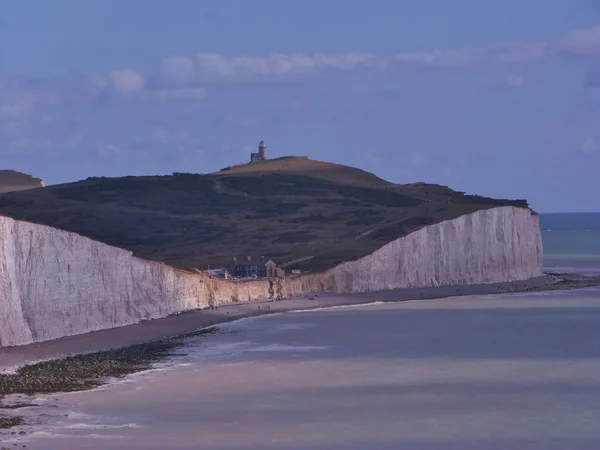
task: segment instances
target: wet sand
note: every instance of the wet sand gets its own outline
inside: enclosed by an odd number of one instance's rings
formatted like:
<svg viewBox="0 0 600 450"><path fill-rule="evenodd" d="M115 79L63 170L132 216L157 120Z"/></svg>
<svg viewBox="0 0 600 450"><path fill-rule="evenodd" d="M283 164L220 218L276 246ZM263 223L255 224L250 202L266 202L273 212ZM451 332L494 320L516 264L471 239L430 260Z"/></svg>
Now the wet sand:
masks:
<svg viewBox="0 0 600 450"><path fill-rule="evenodd" d="M196 331L203 328L248 317L299 310L308 310L335 306L354 305L376 302L399 302L411 300L432 299L468 295L480 295L521 291L554 289L561 287L557 277L545 276L539 278L523 281L488 284L448 286L406 289L354 294L317 294L305 295L275 302L253 302L227 305L214 309L194 310L165 318L147 321L132 325L104 330L21 346L0 348L0 373L17 367L35 362L60 358L70 355L88 353L164 339ZM580 287L581 283L574 282L567 285L569 289Z"/></svg>
<svg viewBox="0 0 600 450"><path fill-rule="evenodd" d="M254 318L220 326L221 331L186 343L184 356L175 356L156 370L141 373L87 392L38 396L39 407L30 414L45 414L43 425L21 427L26 434L10 436L2 443L10 448L26 445L29 450L136 450L312 449L379 450L597 450L600 446L600 356L597 343L600 336L600 289L462 297L423 301L375 304Z"/></svg>

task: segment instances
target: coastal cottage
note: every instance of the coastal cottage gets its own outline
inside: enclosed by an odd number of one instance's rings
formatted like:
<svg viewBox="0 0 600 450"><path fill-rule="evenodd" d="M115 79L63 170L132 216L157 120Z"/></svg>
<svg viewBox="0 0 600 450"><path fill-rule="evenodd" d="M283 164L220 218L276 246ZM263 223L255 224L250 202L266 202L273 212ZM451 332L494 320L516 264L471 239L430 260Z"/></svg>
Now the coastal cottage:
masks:
<svg viewBox="0 0 600 450"><path fill-rule="evenodd" d="M247 256L246 261L239 261L234 257L234 262L230 269L230 273L233 277L242 278L269 278L284 277L285 271L277 266L276 263L271 260L267 260L262 256L257 260L253 260L251 256Z"/></svg>
<svg viewBox="0 0 600 450"><path fill-rule="evenodd" d="M265 264L266 277L271 278L280 278L284 277L285 273L283 269L278 267L272 260L268 260Z"/></svg>

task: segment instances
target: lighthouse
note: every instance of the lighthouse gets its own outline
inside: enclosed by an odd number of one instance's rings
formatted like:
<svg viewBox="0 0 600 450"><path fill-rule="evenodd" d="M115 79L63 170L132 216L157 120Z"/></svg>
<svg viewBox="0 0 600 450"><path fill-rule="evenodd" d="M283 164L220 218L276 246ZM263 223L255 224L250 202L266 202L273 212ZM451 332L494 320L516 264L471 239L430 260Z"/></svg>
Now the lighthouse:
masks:
<svg viewBox="0 0 600 450"><path fill-rule="evenodd" d="M251 153L250 163L267 160L267 157L266 152L267 146L264 141L260 141L258 148L258 152L256 153Z"/></svg>
<svg viewBox="0 0 600 450"><path fill-rule="evenodd" d="M266 153L267 145L263 142L265 141L261 141L259 144L259 156L260 160L266 160L267 158Z"/></svg>

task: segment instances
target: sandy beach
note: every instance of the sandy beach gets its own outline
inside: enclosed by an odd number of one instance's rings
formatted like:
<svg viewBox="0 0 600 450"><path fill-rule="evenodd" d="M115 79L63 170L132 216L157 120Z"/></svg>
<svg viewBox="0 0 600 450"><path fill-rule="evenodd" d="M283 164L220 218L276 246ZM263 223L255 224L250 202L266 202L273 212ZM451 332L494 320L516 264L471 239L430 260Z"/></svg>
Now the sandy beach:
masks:
<svg viewBox="0 0 600 450"><path fill-rule="evenodd" d="M78 392L102 392L104 388L114 386L114 380L135 380L138 372L151 374L164 364L172 365L173 358L185 357L193 346L189 344L205 340L210 347L212 336L246 321L240 319L259 320L263 317L276 320L286 317L292 322L298 319L286 312L312 313L317 315L330 311L362 309L400 305L409 310L416 307L442 310L466 303L476 306L484 300L483 306L488 307L500 299L527 296L518 301L522 307L524 298L543 298L548 303L545 291L567 291L563 295L571 293L584 295L586 290L575 290L600 284L600 277L588 277L575 274L548 274L543 277L526 281L492 284L451 286L398 290L359 294L346 294L306 295L279 301L232 304L215 309L196 310L161 319L44 342L0 349L0 441L15 434L15 429L28 436L36 436L34 424L43 425L51 415L44 408L48 401L56 408L56 398ZM360 326L360 333L370 333L369 328ZM252 338L242 326L242 337ZM219 353L219 344L208 351ZM276 344L272 347L277 352L282 349ZM299 350L298 346L290 346L293 351ZM298 324L290 324L292 330Z"/></svg>
<svg viewBox="0 0 600 450"><path fill-rule="evenodd" d="M551 289L557 281L556 277L546 276L530 280L502 283L405 289L355 294L325 294L305 295L275 302L255 302L232 304L213 309L194 310L165 318L142 322L137 324L66 337L60 339L14 347L0 348L0 373L29 363L65 357L69 355L87 353L159 340L195 331L203 328L244 318L283 312L314 309L346 305L357 305L376 302L396 302L470 295L480 295L523 291L533 289Z"/></svg>
<svg viewBox="0 0 600 450"><path fill-rule="evenodd" d="M36 407L21 410L28 421L41 419L38 424L16 427L14 435L0 436L5 446L35 450L134 450L316 449L437 450L487 449L492 450L596 450L600 445L600 397L598 343L600 312L600 289L573 291L465 296L423 301L382 303L249 318L220 326L217 333L190 339L180 352L152 370L125 377L89 391L35 395Z"/></svg>

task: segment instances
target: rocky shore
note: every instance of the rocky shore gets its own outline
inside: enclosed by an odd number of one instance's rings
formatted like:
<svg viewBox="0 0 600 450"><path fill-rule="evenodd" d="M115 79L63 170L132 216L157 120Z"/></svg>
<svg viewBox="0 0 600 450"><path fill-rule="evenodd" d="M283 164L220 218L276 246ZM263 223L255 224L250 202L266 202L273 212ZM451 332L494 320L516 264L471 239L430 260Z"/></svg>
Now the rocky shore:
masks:
<svg viewBox="0 0 600 450"><path fill-rule="evenodd" d="M275 302L233 305L225 306L218 309L193 311L168 318L145 322L118 329L105 330L43 343L0 349L0 384L0 429L5 429L4 433L15 433L7 429L22 425L24 420L17 412L19 408L34 406L32 398L37 394L88 390L108 382L110 378L123 376L152 368L154 364L177 353L189 338L218 331L214 325L242 318L288 311L377 302L388 302L440 298L453 296L577 289L600 285L600 276L592 277L582 275L550 273L539 279L489 285L469 285L397 290L367 294L306 296ZM16 401L8 398L13 394L21 394Z"/></svg>
<svg viewBox="0 0 600 450"><path fill-rule="evenodd" d="M24 418L12 412L21 408L36 406L30 398L37 394L47 394L57 392L72 392L92 389L108 382L109 378L117 378L138 372L151 369L155 363L175 354L177 349L183 346L188 338L214 333L217 329L212 327L171 338L120 348L57 359L24 366L14 373L0 374L0 429L6 429L24 424ZM21 394L16 402L8 401L6 397L13 394Z"/></svg>
<svg viewBox="0 0 600 450"><path fill-rule="evenodd" d="M547 272L546 275L554 279L555 283L543 286L538 286L524 289L523 292L549 291L554 290L572 290L598 286L600 285L600 276L589 276L577 274L570 274Z"/></svg>

